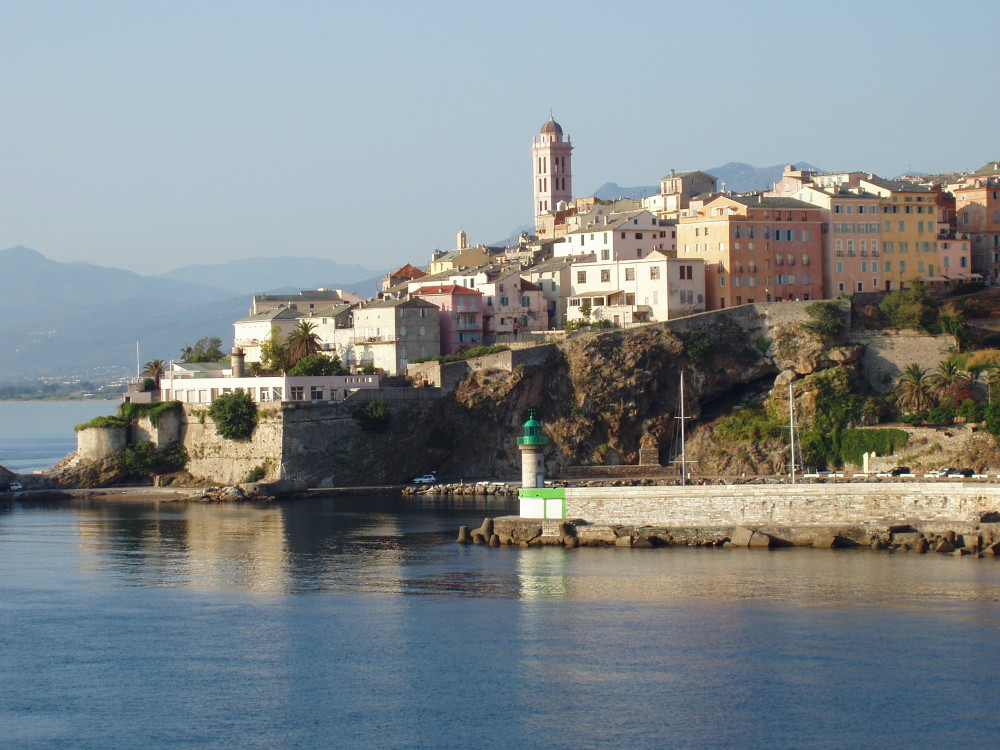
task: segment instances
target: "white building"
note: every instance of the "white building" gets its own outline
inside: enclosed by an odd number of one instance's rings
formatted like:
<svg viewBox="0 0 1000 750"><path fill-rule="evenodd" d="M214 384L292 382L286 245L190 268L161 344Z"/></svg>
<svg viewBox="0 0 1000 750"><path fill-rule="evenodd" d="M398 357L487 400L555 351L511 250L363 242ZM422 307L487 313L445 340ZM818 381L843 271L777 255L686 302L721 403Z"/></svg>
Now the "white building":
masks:
<svg viewBox="0 0 1000 750"><path fill-rule="evenodd" d="M600 217L600 220L566 234L563 243L553 246L554 257L559 257L594 252L598 261L615 261L639 259L655 251L673 255L676 250L676 229L674 225L662 222L646 209L616 215Z"/></svg>
<svg viewBox="0 0 1000 750"><path fill-rule="evenodd" d="M588 319L583 313L589 307L590 311L589 320L596 322L605 320L616 326L647 322L663 321L705 311L705 269L703 260L670 258L656 251L640 259L615 262L580 262L573 264L571 271L571 284L567 317L569 322Z"/></svg>
<svg viewBox="0 0 1000 750"><path fill-rule="evenodd" d="M210 404L221 395L233 393L239 390L249 394L254 401L258 403L308 401L342 401L354 390L379 388L379 375L369 375L286 377L288 376L235 378L225 377L185 378L173 378L169 376L161 379L161 400L197 404Z"/></svg>

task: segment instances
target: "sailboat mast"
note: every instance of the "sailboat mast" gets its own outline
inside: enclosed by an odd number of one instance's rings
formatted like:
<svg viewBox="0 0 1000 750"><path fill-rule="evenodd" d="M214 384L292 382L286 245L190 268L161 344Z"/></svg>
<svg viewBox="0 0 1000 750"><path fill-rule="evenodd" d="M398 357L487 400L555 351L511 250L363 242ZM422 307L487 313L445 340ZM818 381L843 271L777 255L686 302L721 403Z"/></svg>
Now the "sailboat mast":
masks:
<svg viewBox="0 0 1000 750"><path fill-rule="evenodd" d="M685 417L684 394L684 377L682 371L680 379L680 415L681 459L681 484L683 487L686 483L686 461L685 438Z"/></svg>
<svg viewBox="0 0 1000 750"><path fill-rule="evenodd" d="M793 397L792 384L789 382L789 400L790 422L789 426L790 432L790 437L791 451L790 455L791 461L791 484L795 485L795 432L794 409L794 402Z"/></svg>

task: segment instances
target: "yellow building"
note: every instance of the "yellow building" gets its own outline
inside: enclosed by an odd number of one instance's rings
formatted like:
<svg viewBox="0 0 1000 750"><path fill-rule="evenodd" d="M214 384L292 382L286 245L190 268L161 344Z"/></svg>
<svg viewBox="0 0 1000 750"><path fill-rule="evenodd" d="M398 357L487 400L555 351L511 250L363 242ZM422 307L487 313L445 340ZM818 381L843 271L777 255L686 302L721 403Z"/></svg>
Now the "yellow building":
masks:
<svg viewBox="0 0 1000 750"><path fill-rule="evenodd" d="M918 279L931 283L948 281L942 276L938 255L937 197L936 189L903 180L885 180L871 174L858 180L860 188L880 197L882 269L881 276L884 280L886 290L905 288Z"/></svg>

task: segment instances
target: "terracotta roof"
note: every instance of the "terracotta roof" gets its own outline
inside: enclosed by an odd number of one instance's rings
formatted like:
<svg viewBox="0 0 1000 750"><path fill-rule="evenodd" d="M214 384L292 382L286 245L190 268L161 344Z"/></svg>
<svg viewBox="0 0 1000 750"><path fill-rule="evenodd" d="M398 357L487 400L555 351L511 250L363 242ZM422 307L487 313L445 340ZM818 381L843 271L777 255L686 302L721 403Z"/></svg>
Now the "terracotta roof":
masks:
<svg viewBox="0 0 1000 750"><path fill-rule="evenodd" d="M388 275L390 278L409 279L418 279L427 275L427 272L411 264L407 264Z"/></svg>
<svg viewBox="0 0 1000 750"><path fill-rule="evenodd" d="M442 285L424 286L412 293L416 295L433 294L483 294L477 290L471 289L466 287L452 284Z"/></svg>

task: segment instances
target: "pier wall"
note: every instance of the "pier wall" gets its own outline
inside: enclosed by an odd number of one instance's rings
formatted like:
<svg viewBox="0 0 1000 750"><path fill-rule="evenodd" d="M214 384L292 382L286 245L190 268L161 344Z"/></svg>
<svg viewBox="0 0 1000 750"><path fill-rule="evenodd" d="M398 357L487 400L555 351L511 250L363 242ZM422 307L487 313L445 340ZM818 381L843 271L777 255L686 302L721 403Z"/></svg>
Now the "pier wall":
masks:
<svg viewBox="0 0 1000 750"><path fill-rule="evenodd" d="M954 483L893 483L873 484L851 483L798 485L730 485L726 486L566 488L566 517L591 523L630 526L699 527L849 526L912 523L974 523L985 513L1000 511L1000 486L958 482Z"/></svg>

